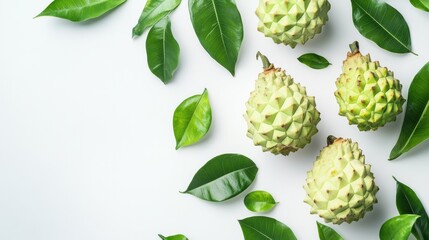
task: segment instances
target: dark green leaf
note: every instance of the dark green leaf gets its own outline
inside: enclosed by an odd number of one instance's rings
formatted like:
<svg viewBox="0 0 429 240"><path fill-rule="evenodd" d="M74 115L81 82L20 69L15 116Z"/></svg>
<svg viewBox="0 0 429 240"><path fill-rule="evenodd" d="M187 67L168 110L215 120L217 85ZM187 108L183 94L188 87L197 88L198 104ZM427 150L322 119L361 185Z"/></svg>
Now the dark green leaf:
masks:
<svg viewBox="0 0 429 240"><path fill-rule="evenodd" d="M296 237L290 228L281 222L280 222L275 219L267 217L261 216L254 217L250 217L239 221L245 240L296 240Z"/></svg>
<svg viewBox="0 0 429 240"><path fill-rule="evenodd" d="M358 31L365 37L373 41L382 48L395 53L407 53L412 52L410 32L407 23L401 14L394 8L385 2L377 0L351 0L353 12L353 22Z"/></svg>
<svg viewBox="0 0 429 240"><path fill-rule="evenodd" d="M248 193L244 199L244 203L247 209L254 212L265 212L271 210L277 203L274 199L271 194L265 191L255 191Z"/></svg>
<svg viewBox="0 0 429 240"><path fill-rule="evenodd" d="M427 0L410 0L411 4L415 7L422 10L429 12L429 1Z"/></svg>
<svg viewBox="0 0 429 240"><path fill-rule="evenodd" d="M320 240L344 240L336 231L329 227L318 222L317 223L318 232Z"/></svg>
<svg viewBox="0 0 429 240"><path fill-rule="evenodd" d="M421 216L416 222L413 228L412 232L415 237L420 240L429 240L429 218L422 203L416 194L411 188L395 179L397 183L396 201L397 209L400 214L415 214Z"/></svg>
<svg viewBox="0 0 429 240"><path fill-rule="evenodd" d="M176 150L181 147L190 145L200 140L208 131L210 127L212 119L212 115L210 103L208 97L208 93L206 88L201 95L196 95L186 99L177 107L174 113L173 120L173 125L176 142Z"/></svg>
<svg viewBox="0 0 429 240"><path fill-rule="evenodd" d="M331 65L325 58L319 55L313 53L309 53L307 54L301 55L298 59L300 62L314 69L322 69L327 67L330 65Z"/></svg>
<svg viewBox="0 0 429 240"><path fill-rule="evenodd" d="M126 1L126 0L68 0L54 0L49 6L38 15L35 17L46 16L50 16L57 17L69 20L75 22L79 22L84 21L98 17L117 7Z"/></svg>
<svg viewBox="0 0 429 240"><path fill-rule="evenodd" d="M154 25L169 14L181 4L181 0L148 0L144 8L136 26L132 30L133 37L137 37L143 34L146 29Z"/></svg>
<svg viewBox="0 0 429 240"><path fill-rule="evenodd" d="M159 234L157 235L163 240L187 240L189 239L185 236L181 234L171 236L165 237L163 235Z"/></svg>
<svg viewBox="0 0 429 240"><path fill-rule="evenodd" d="M177 68L179 63L180 48L177 42L172 33L170 19L166 17L153 26L148 35L146 43L147 59L149 67L152 73L156 75L159 79L165 83L168 83L173 77L173 75Z"/></svg>
<svg viewBox="0 0 429 240"><path fill-rule="evenodd" d="M398 140L391 152L389 158L391 160L396 158L403 154L422 142L429 138L429 62L416 74L410 86L408 93L408 98L405 116L400 135Z"/></svg>
<svg viewBox="0 0 429 240"><path fill-rule="evenodd" d="M210 160L196 173L187 189L184 193L188 193L204 200L219 202L227 200L239 194L249 187L254 180L256 176L258 169L254 162L250 159L242 155L236 154L222 154Z"/></svg>
<svg viewBox="0 0 429 240"><path fill-rule="evenodd" d="M225 68L233 75L235 74L235 67L243 38L243 27L241 17L234 0L189 0L189 8L192 24L201 44L210 55L214 59Z"/></svg>
<svg viewBox="0 0 429 240"><path fill-rule="evenodd" d="M403 215L397 216L390 219L383 224L380 230L379 234L380 240L407 240L411 233L411 229L412 229L414 224L419 217L418 215L409 214L405 214Z"/></svg>

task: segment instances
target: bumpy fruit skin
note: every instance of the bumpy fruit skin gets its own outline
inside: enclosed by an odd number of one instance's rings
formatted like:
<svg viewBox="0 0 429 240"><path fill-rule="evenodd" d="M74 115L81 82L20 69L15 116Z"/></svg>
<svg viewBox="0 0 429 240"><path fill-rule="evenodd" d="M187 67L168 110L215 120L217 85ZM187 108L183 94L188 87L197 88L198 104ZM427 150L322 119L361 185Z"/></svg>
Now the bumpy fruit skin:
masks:
<svg viewBox="0 0 429 240"><path fill-rule="evenodd" d="M318 132L316 126L320 120L320 114L316 109L315 99L311 96L307 96L306 88L294 82L292 78L279 68L275 68L271 63L258 77L255 86L255 90L251 92L250 97L246 104L246 112L244 116L248 126L247 136L253 140L254 144L262 146L263 151L269 151L276 155L279 154L287 155L291 152L294 152L303 147L311 141L311 137Z"/></svg>
<svg viewBox="0 0 429 240"><path fill-rule="evenodd" d="M256 13L259 19L258 31L262 32L268 37L272 38L275 43L282 43L286 45L290 45L293 49L298 44L303 44L322 31L322 28L328 20L328 12L331 6L328 0L260 0Z"/></svg>
<svg viewBox="0 0 429 240"><path fill-rule="evenodd" d="M336 81L336 87L335 96L340 108L339 115L346 116L350 124L356 124L360 131L375 130L389 122L396 120L396 116L402 112L402 106L405 101L401 94L402 86L391 71L384 67L381 67L378 61L372 61L369 54L364 56L359 52L357 42L351 44L352 52L347 53L347 59L343 62L342 73Z"/></svg>
<svg viewBox="0 0 429 240"><path fill-rule="evenodd" d="M379 189L375 184L373 175L370 170L371 166L365 163L365 158L357 143L353 142L349 139L343 139L330 136L328 139L328 146L321 150L320 154L314 163L312 170L307 172L307 178L304 188L307 193L304 201L311 206L311 214L317 214L327 222L331 222L335 224L340 224L344 222L350 223L358 220L364 217L365 213L372 210L374 205L377 201L376 194Z"/></svg>

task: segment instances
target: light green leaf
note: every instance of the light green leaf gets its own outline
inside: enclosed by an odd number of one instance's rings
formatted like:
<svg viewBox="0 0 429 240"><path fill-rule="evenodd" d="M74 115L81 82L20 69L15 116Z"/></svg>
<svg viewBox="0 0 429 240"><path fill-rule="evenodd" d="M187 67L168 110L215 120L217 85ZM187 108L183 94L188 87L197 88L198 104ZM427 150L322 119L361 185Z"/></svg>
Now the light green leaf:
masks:
<svg viewBox="0 0 429 240"><path fill-rule="evenodd" d="M407 53L412 52L410 32L407 22L397 10L385 2L378 0L351 0L353 13L352 15L354 24L358 31L365 37L375 42L379 46L384 49L396 53Z"/></svg>
<svg viewBox="0 0 429 240"><path fill-rule="evenodd" d="M185 236L181 234L170 236L166 237L160 234L157 235L163 240L187 240L189 239Z"/></svg>
<svg viewBox="0 0 429 240"><path fill-rule="evenodd" d="M418 215L409 214L405 214L405 215L396 216L396 217L390 219L383 224L380 230L379 234L380 240L407 240L411 233L414 224L419 217Z"/></svg>
<svg viewBox="0 0 429 240"><path fill-rule="evenodd" d="M175 72L178 66L179 62L180 48L177 42L172 33L170 19L166 17L153 26L148 35L146 43L147 59L149 67L152 73L156 75L159 79L165 83L167 83L172 79Z"/></svg>
<svg viewBox="0 0 429 240"><path fill-rule="evenodd" d="M173 120L173 125L176 142L176 150L182 147L190 145L195 143L205 136L209 129L211 124L212 119L212 115L210 103L208 97L208 92L206 88L201 95L196 95L184 100L176 109L174 113Z"/></svg>
<svg viewBox="0 0 429 240"><path fill-rule="evenodd" d="M404 121L402 127L398 140L396 144L390 153L389 160L395 159L404 153L408 151L429 138L429 65L429 61L415 76L409 88L407 104Z"/></svg>
<svg viewBox="0 0 429 240"><path fill-rule="evenodd" d="M296 240L296 237L292 231L287 225L272 218L261 216L257 216L253 217L250 217L239 221L245 240Z"/></svg>
<svg viewBox="0 0 429 240"><path fill-rule="evenodd" d="M320 240L344 240L336 231L329 227L318 222L317 223L318 232Z"/></svg>
<svg viewBox="0 0 429 240"><path fill-rule="evenodd" d="M236 196L248 188L255 179L258 169L254 162L250 159L240 154L222 154L210 160L202 167L198 171L193 178L187 189L183 193L191 194L201 199L216 202L221 202L227 200Z"/></svg>
<svg viewBox="0 0 429 240"><path fill-rule="evenodd" d="M75 22L80 22L99 17L102 15L124 3L127 0L54 0L49 6L38 15L35 17L46 16L50 16L57 17L69 20Z"/></svg>
<svg viewBox="0 0 429 240"><path fill-rule="evenodd" d="M146 29L154 25L162 19L167 16L181 4L181 0L147 0L146 4L142 12L137 24L133 29L132 33L133 37L137 37L143 34Z"/></svg>
<svg viewBox="0 0 429 240"><path fill-rule="evenodd" d="M410 0L411 4L415 7L424 11L425 11L429 12L429 1L427 0Z"/></svg>
<svg viewBox="0 0 429 240"><path fill-rule="evenodd" d="M265 212L271 210L277 203L271 194L265 191L254 191L249 193L248 193L244 199L244 203L247 209L254 212Z"/></svg>
<svg viewBox="0 0 429 240"><path fill-rule="evenodd" d="M313 53L309 53L307 54L301 55L298 59L300 62L314 69L323 69L332 64L322 56Z"/></svg>
<svg viewBox="0 0 429 240"><path fill-rule="evenodd" d="M243 38L243 27L241 17L234 0L189 0L189 8L192 24L201 44L210 55L214 59L225 68L233 75L235 75L235 66L237 61Z"/></svg>

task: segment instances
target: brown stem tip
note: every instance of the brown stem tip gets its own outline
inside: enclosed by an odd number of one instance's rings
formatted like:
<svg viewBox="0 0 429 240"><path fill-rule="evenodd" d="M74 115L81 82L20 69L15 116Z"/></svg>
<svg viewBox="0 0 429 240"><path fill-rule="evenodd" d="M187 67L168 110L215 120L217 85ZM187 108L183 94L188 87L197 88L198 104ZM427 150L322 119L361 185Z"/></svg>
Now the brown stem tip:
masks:
<svg viewBox="0 0 429 240"><path fill-rule="evenodd" d="M354 43L349 44L349 45L351 52L352 55L358 53L359 51L359 43L356 41L352 42Z"/></svg>
<svg viewBox="0 0 429 240"><path fill-rule="evenodd" d="M327 139L327 142L328 146L334 143L337 138L335 136L331 135L329 135Z"/></svg>

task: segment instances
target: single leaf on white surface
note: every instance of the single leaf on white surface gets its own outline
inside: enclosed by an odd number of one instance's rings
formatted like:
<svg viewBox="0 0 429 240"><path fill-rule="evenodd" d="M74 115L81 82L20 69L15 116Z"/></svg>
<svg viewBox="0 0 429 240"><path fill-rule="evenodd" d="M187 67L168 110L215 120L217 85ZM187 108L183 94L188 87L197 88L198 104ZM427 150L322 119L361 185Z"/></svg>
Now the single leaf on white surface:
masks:
<svg viewBox="0 0 429 240"><path fill-rule="evenodd" d="M234 0L189 0L189 10L193 27L201 44L211 57L224 67L233 75L235 75L235 68L241 46L243 39L243 26L241 17Z"/></svg>
<svg viewBox="0 0 429 240"><path fill-rule="evenodd" d="M136 26L133 28L132 33L133 37L137 37L143 34L144 31L158 22L167 16L181 4L181 0L148 0L143 10Z"/></svg>
<svg viewBox="0 0 429 240"><path fill-rule="evenodd" d="M167 83L172 79L174 74L178 67L179 63L180 48L171 30L171 23L168 17L166 17L160 21L152 27L148 34L146 43L147 61L150 69L152 73L158 77L162 82Z"/></svg>
<svg viewBox="0 0 429 240"><path fill-rule="evenodd" d="M201 199L214 202L220 202L225 201L238 195L250 186L254 180L258 171L258 168L252 160L240 154L222 154L210 160L202 167L197 171L187 189L182 193L187 193L195 196Z"/></svg>
<svg viewBox="0 0 429 240"><path fill-rule="evenodd" d="M211 108L208 96L208 92L206 88L201 95L196 95L188 98L183 101L176 109L174 113L173 120L173 125L174 133L176 141L176 150L182 147L190 145L198 142L201 138L205 136L211 126L212 116Z"/></svg>
<svg viewBox="0 0 429 240"><path fill-rule="evenodd" d="M78 22L85 21L91 19L96 18L102 15L124 3L127 0L54 0L49 6L38 15L35 17L46 16L50 16L57 17L69 20L74 22Z"/></svg>
<svg viewBox="0 0 429 240"><path fill-rule="evenodd" d="M247 209L253 212L265 212L270 210L275 207L277 203L271 194L265 191L255 191L248 193L244 199L244 203Z"/></svg>
<svg viewBox="0 0 429 240"><path fill-rule="evenodd" d="M166 237L160 234L157 235L163 240L187 240L189 239L185 236L181 234L174 235Z"/></svg>
<svg viewBox="0 0 429 240"><path fill-rule="evenodd" d="M416 146L429 138L429 61L415 76L409 88L406 110L404 119L400 134L396 144L391 151L389 158L389 160L395 159L412 149Z"/></svg>
<svg viewBox="0 0 429 240"><path fill-rule="evenodd" d="M427 0L410 0L411 4L415 7L421 10L429 12L429 1Z"/></svg>
<svg viewBox="0 0 429 240"><path fill-rule="evenodd" d="M384 49L396 53L412 53L410 31L407 23L402 14L390 5L381 0L351 0L352 6L352 12L353 22L358 31L365 37L375 42L379 46Z"/></svg>

